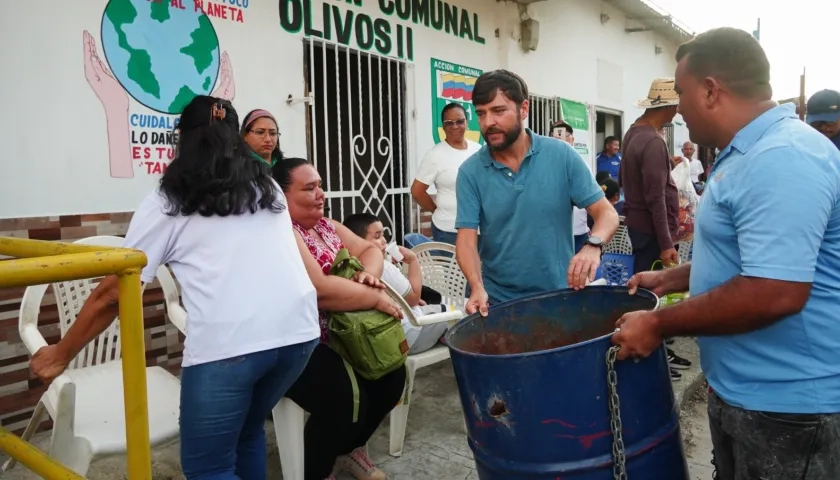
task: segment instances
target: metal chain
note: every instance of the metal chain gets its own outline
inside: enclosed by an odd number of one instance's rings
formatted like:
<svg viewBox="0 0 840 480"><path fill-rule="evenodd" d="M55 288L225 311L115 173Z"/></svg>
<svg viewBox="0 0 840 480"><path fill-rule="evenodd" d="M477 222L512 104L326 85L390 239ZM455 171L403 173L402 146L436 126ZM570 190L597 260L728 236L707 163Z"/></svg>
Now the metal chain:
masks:
<svg viewBox="0 0 840 480"><path fill-rule="evenodd" d="M620 412L620 404L617 387L617 375L614 366L619 348L618 346L612 346L607 352L606 356L607 376L609 391L610 425L613 436L613 460L614 480L627 480L625 449L623 439L623 430Z"/></svg>

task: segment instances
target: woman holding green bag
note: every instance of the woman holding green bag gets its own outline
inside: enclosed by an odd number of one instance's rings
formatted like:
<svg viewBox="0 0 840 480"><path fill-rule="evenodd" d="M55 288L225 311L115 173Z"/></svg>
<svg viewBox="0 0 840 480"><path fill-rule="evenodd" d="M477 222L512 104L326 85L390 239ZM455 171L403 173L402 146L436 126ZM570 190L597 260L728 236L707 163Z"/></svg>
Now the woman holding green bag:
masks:
<svg viewBox="0 0 840 480"><path fill-rule="evenodd" d="M321 333L321 342L315 349L303 373L286 395L311 415L306 425L304 437L305 464L305 480L331 479L334 468L346 471L360 480L384 480L387 476L372 463L367 455L365 446L381 422L400 400L406 380L406 369L399 368L373 381L348 370L350 366L329 345L328 311L344 312L369 308L357 294L334 307L319 302ZM357 236L344 226L324 216L325 197L317 170L303 158L287 158L273 166L273 175L286 195L296 237L306 247L304 263L316 262L326 279L349 281L329 274L338 253L344 248L364 266L364 270L354 278L358 282L377 284L382 271L384 255L376 245ZM402 317L398 308L388 312L390 301L383 292L370 289L369 294L386 296L376 309L398 318ZM318 290L317 279L312 280Z"/></svg>

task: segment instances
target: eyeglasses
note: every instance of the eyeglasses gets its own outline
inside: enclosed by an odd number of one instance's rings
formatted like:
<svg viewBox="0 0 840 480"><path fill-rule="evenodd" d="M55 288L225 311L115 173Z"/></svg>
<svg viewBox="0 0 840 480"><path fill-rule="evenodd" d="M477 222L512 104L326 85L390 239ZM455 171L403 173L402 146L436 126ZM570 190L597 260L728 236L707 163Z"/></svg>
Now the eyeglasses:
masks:
<svg viewBox="0 0 840 480"><path fill-rule="evenodd" d="M465 117L457 120L447 120L443 121L444 128L445 127L463 126L466 125L466 121Z"/></svg>
<svg viewBox="0 0 840 480"><path fill-rule="evenodd" d="M257 136L261 137L265 137L267 135L273 138L275 138L279 136L280 135L278 131L274 130L258 129L254 130L250 130L250 132Z"/></svg>

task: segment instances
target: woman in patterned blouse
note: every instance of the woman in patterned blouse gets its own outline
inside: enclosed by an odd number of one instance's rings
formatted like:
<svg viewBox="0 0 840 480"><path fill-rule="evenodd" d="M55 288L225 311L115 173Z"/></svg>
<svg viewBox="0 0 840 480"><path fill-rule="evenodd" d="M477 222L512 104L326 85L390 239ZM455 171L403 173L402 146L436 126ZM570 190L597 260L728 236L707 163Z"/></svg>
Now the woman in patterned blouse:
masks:
<svg viewBox="0 0 840 480"><path fill-rule="evenodd" d="M319 303L322 337L303 373L286 395L311 414L305 429L305 480L333 479L332 472L335 467L350 473L360 480L384 480L387 476L372 463L367 455L365 446L381 422L400 400L406 380L406 369L399 369L373 382L357 375L359 398L358 421L353 422L354 400L351 379L340 356L327 346L328 336L326 306ZM317 261L326 277L339 249L347 247L351 255L359 258L367 273L378 278L382 273L383 255L377 246L357 236L344 226L324 216L325 197L317 170L304 159L288 158L277 163L273 168L274 177L285 193L296 236L306 245L309 255ZM361 278L356 281L371 283L371 278ZM354 310L346 307L341 310Z"/></svg>

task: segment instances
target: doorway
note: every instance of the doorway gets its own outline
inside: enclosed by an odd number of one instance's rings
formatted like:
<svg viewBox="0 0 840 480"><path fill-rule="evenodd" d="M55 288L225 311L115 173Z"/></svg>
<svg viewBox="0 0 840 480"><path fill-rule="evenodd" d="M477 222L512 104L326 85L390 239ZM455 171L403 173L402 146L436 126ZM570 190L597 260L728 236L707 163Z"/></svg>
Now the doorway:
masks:
<svg viewBox="0 0 840 480"><path fill-rule="evenodd" d="M410 229L410 210L411 204L409 182L406 105L406 75L414 73L405 62L306 37L304 41L305 95L315 98L307 107L307 149L309 156L322 178L322 185L327 201L325 207L327 216L339 222L352 213L368 212L376 215L390 233L391 239L402 244L403 237Z"/></svg>
<svg viewBox="0 0 840 480"><path fill-rule="evenodd" d="M621 142L623 135L623 130L622 113L615 111L596 108L596 132L595 147L597 154L603 151L604 143L607 137L615 137Z"/></svg>

